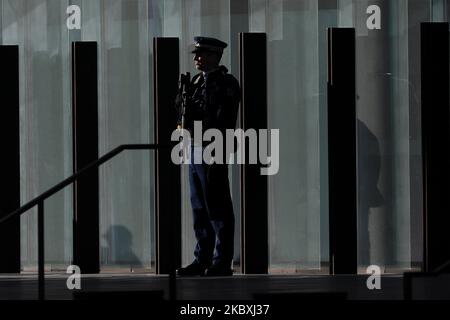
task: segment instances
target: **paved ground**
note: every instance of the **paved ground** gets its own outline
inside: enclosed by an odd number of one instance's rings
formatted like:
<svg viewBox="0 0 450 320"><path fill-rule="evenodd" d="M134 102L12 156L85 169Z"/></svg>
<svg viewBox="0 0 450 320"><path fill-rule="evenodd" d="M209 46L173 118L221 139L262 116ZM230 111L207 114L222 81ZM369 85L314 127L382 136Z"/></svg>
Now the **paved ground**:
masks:
<svg viewBox="0 0 450 320"><path fill-rule="evenodd" d="M291 297L313 299L323 299L374 300L400 300L404 299L403 275L381 276L381 290L369 290L366 285L368 277L364 275L352 276L341 275L337 276L319 275L315 276L269 275L235 275L231 277L217 277L209 278L199 277L177 278L175 283L177 299L184 300L245 300L265 298L280 298ZM68 274L47 274L46 279L46 299L70 300L76 298L92 298L122 296L137 297L149 297L165 299L169 299L169 277L149 274L115 274L83 275L81 281L81 291L70 291L66 285ZM38 287L37 277L33 275L0 275L0 300L30 300L37 299ZM450 275L443 275L439 277L414 278L412 287L413 291L412 297L418 299L450 299Z"/></svg>

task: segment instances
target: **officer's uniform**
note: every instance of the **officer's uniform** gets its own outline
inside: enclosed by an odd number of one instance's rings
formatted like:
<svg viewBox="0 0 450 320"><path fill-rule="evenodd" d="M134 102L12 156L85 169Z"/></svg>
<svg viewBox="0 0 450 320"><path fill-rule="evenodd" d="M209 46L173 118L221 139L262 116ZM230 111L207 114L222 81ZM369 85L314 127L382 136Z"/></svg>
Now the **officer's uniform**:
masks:
<svg viewBox="0 0 450 320"><path fill-rule="evenodd" d="M229 186L228 173L228 164L222 164L197 164L192 161L189 165L189 174L191 201L193 216L194 231L197 242L194 253L195 259L194 264L200 265L200 270L208 268L212 265L218 270L230 270L233 257L235 220ZM218 68L206 74L202 72L193 77L188 93L190 103L186 106L185 119L185 128L193 132L193 121L202 121L203 132L211 128L220 129L225 139L225 129L235 129L240 99L240 88L238 82L223 65ZM195 48L192 53L202 50L221 52L228 45L216 39L201 37L195 37ZM204 142L202 146L191 146L191 161L193 153L202 153L206 145Z"/></svg>

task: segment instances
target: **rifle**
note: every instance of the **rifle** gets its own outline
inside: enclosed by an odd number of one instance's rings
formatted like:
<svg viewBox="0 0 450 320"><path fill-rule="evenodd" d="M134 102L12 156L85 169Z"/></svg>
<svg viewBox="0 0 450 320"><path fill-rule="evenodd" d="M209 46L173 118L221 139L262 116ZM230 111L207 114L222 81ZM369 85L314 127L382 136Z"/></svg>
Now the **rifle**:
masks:
<svg viewBox="0 0 450 320"><path fill-rule="evenodd" d="M185 129L185 119L187 107L189 103L188 99L189 99L188 95L191 78L190 77L190 73L188 72L185 74L181 74L180 76L178 93L181 98L181 126L178 126L178 129Z"/></svg>

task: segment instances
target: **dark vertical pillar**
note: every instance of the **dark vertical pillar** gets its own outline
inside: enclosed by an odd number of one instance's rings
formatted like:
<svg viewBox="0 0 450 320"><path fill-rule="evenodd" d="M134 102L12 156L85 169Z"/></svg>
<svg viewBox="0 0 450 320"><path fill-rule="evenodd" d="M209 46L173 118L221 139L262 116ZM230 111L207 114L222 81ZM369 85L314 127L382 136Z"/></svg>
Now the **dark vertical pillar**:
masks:
<svg viewBox="0 0 450 320"><path fill-rule="evenodd" d="M155 191L156 217L155 221L156 227L156 273L161 274L173 274L174 270L181 265L181 186L180 167L174 164L171 159L171 148L162 148L155 151ZM170 145L172 132L177 128L177 116L174 104L178 88L179 68L179 38L154 38L154 53L153 68L154 98L155 144Z"/></svg>
<svg viewBox="0 0 450 320"><path fill-rule="evenodd" d="M234 75L239 75L239 32L249 32L249 5L248 0L230 0L230 38L228 51L231 57L230 64L231 69L230 72ZM235 215L235 224L234 263L240 265L240 250L241 246L240 239L240 232L237 231L241 229L240 221L241 222L240 204L241 200L240 179L241 174L239 166L230 166L231 178L230 184L232 196L234 213ZM237 122L240 122L239 116Z"/></svg>
<svg viewBox="0 0 450 320"><path fill-rule="evenodd" d="M72 60L73 132L73 170L76 172L92 162L98 160L98 94L97 71L97 42L73 42L72 47ZM93 169L74 183L74 219L73 223L74 231L74 263L80 267L82 273L98 273L100 269L99 248L99 178L98 169Z"/></svg>
<svg viewBox="0 0 450 320"><path fill-rule="evenodd" d="M357 180L356 175L357 169L356 146L356 112L355 89L355 30L351 28L329 28L328 33L328 147L329 181L330 265L330 274L357 274Z"/></svg>
<svg viewBox="0 0 450 320"><path fill-rule="evenodd" d="M450 224L450 140L449 83L449 23L421 23L421 64L422 124L422 150L423 172L424 246L424 267L427 272L433 271L446 262L450 260L450 240L448 236L448 228Z"/></svg>
<svg viewBox="0 0 450 320"><path fill-rule="evenodd" d="M20 207L20 167L19 144L19 46L0 46L0 83L1 97L0 102L2 113L0 127L0 144L3 149L0 160L2 171L2 180L0 186L0 193L1 197L0 206L0 219ZM17 216L0 225L0 273L20 273L20 216Z"/></svg>
<svg viewBox="0 0 450 320"><path fill-rule="evenodd" d="M241 269L244 274L268 274L268 189L267 176L261 174L262 164L248 164L248 158L241 168ZM240 112L241 128L245 131L249 129L267 129L267 42L265 33L240 33L240 80L242 88L242 102Z"/></svg>

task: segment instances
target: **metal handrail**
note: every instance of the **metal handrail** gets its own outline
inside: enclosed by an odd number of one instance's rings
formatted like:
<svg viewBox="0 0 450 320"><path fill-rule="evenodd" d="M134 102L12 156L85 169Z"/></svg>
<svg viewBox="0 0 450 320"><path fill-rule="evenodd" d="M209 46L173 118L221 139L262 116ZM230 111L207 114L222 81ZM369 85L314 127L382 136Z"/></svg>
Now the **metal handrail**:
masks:
<svg viewBox="0 0 450 320"><path fill-rule="evenodd" d="M19 208L0 219L0 224L5 222L12 218L21 214L29 210L37 205L38 207L38 272L39 300L45 300L44 255L44 201L67 186L73 183L82 175L88 171L98 167L111 159L125 150L152 150L169 147L165 145L151 144L124 144L114 149L101 157L97 160L89 164L61 182L27 203Z"/></svg>
<svg viewBox="0 0 450 320"><path fill-rule="evenodd" d="M447 270L450 270L450 260L448 261L447 261L439 266L439 267L434 270L434 272L438 274L447 273Z"/></svg>
<svg viewBox="0 0 450 320"><path fill-rule="evenodd" d="M450 269L450 260L442 264L438 267L431 271L406 272L403 275L403 284L404 300L412 300L413 296L413 284L412 282L414 277L437 277L441 275L442 274L447 273Z"/></svg>

